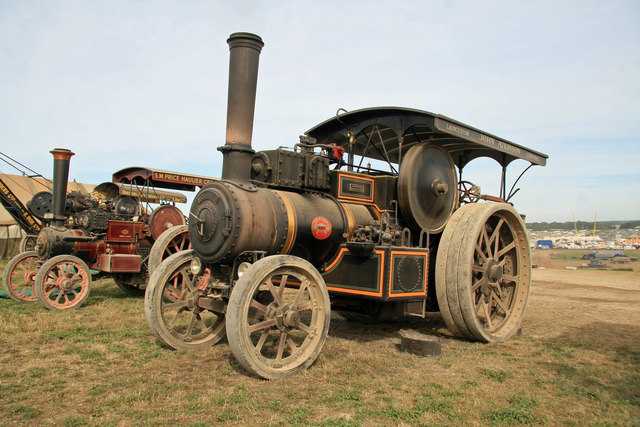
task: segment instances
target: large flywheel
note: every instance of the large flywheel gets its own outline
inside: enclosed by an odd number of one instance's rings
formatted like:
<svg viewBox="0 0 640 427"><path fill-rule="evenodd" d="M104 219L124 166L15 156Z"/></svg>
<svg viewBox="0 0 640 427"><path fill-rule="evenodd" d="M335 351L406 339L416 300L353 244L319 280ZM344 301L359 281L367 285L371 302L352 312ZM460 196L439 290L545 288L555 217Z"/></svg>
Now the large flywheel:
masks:
<svg viewBox="0 0 640 427"><path fill-rule="evenodd" d="M447 152L438 146L426 144L413 146L404 156L400 168L398 180L398 201L403 217L409 224L418 229L425 229L431 233L437 233L443 230L457 203L457 179L453 160Z"/></svg>

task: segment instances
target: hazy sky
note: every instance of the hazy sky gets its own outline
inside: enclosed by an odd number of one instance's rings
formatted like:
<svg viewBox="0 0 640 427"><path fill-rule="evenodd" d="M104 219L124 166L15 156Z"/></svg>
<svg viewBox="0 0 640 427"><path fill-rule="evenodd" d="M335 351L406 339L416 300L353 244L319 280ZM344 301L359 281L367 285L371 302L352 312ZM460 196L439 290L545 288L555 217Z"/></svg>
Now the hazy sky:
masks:
<svg viewBox="0 0 640 427"><path fill-rule="evenodd" d="M293 146L304 131L333 116L338 108L353 109L390 105L416 108L442 114L549 155L548 167L535 167L522 178L514 204L531 221L568 221L574 211L577 219L591 221L597 211L598 219L640 219L640 1L592 1L328 1L112 1L0 0L0 150L47 176L52 175L52 147L69 148L76 153L71 164L71 178L94 184L110 180L113 172L127 166L137 165L212 176L221 174L221 155L215 148L224 144L228 63L227 36L241 30L261 35L265 44L261 57L254 131L254 149ZM490 193L496 193L500 167L493 161L480 161L466 176ZM512 165L518 174L527 164L520 161ZM0 163L0 172L15 172Z"/></svg>

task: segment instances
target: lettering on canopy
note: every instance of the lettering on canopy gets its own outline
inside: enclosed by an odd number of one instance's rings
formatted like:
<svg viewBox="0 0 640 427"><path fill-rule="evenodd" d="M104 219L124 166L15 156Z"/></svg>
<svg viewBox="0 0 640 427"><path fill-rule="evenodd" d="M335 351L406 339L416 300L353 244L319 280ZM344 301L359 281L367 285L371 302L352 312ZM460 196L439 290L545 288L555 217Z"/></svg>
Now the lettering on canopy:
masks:
<svg viewBox="0 0 640 427"><path fill-rule="evenodd" d="M479 144L483 146L489 147L525 160L531 161L533 163L543 165L547 163L545 158L535 153L508 142L465 127L461 125L444 120L440 118L436 118L436 128L440 131L448 133Z"/></svg>
<svg viewBox="0 0 640 427"><path fill-rule="evenodd" d="M152 175L152 179L159 181L177 183L184 184L201 187L214 180L206 178L195 176L179 174L163 172L158 172L154 171Z"/></svg>

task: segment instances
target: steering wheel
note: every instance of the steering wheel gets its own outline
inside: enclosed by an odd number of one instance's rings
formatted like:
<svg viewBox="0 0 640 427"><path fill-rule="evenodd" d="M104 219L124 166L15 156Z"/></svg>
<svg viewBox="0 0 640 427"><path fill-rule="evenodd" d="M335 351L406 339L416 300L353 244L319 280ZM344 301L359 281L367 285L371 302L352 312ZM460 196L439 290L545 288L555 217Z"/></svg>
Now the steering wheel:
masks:
<svg viewBox="0 0 640 427"><path fill-rule="evenodd" d="M468 181L461 181L458 183L459 199L460 204L467 203L475 203L479 201L481 196L481 191L480 187Z"/></svg>

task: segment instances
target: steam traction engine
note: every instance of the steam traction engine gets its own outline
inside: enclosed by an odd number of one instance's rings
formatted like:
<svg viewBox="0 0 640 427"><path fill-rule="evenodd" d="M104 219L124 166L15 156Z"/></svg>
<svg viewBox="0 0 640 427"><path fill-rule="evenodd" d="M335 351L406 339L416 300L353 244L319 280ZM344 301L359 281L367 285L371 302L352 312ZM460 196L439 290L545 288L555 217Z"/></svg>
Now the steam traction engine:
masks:
<svg viewBox="0 0 640 427"><path fill-rule="evenodd" d="M294 148L253 152L251 144L258 61L263 44L259 36L237 32L228 39L231 51L226 144L218 149L223 153L222 179L205 185L193 201L189 216L189 233L193 249L169 256L152 274L145 297L145 316L154 335L163 343L178 350L212 345L226 335L232 352L241 365L256 376L272 379L294 375L313 364L328 334L331 307L351 317L379 318L402 315L424 317L427 311L440 311L450 331L459 338L488 342L507 339L518 330L525 311L530 284L530 256L528 240L522 218L507 201L517 190L506 191L506 166L515 159L523 159L534 165L545 165L547 156L439 115L417 110L398 108L375 108L343 113L307 131ZM462 170L469 161L482 156L493 158L503 167L501 196L483 196L478 187L462 179Z"/></svg>
<svg viewBox="0 0 640 427"><path fill-rule="evenodd" d="M92 278L90 268L99 273L110 275L121 289L130 295L139 296L143 295L150 270L171 254L189 247L185 218L181 211L173 205L163 204L149 214L141 208L141 201L158 203L162 200L187 201L183 194L142 187L135 187L106 182L96 187L92 194L67 193L69 162L74 153L65 149L56 149L51 152L54 157L53 193L43 192L36 194L30 204L31 211L48 224L39 232L35 251L25 251L11 259L4 270L3 281L9 297L19 301L40 301L47 309L60 309L77 308L85 302L89 294ZM121 172L114 174L114 180L120 182L124 180Z"/></svg>

